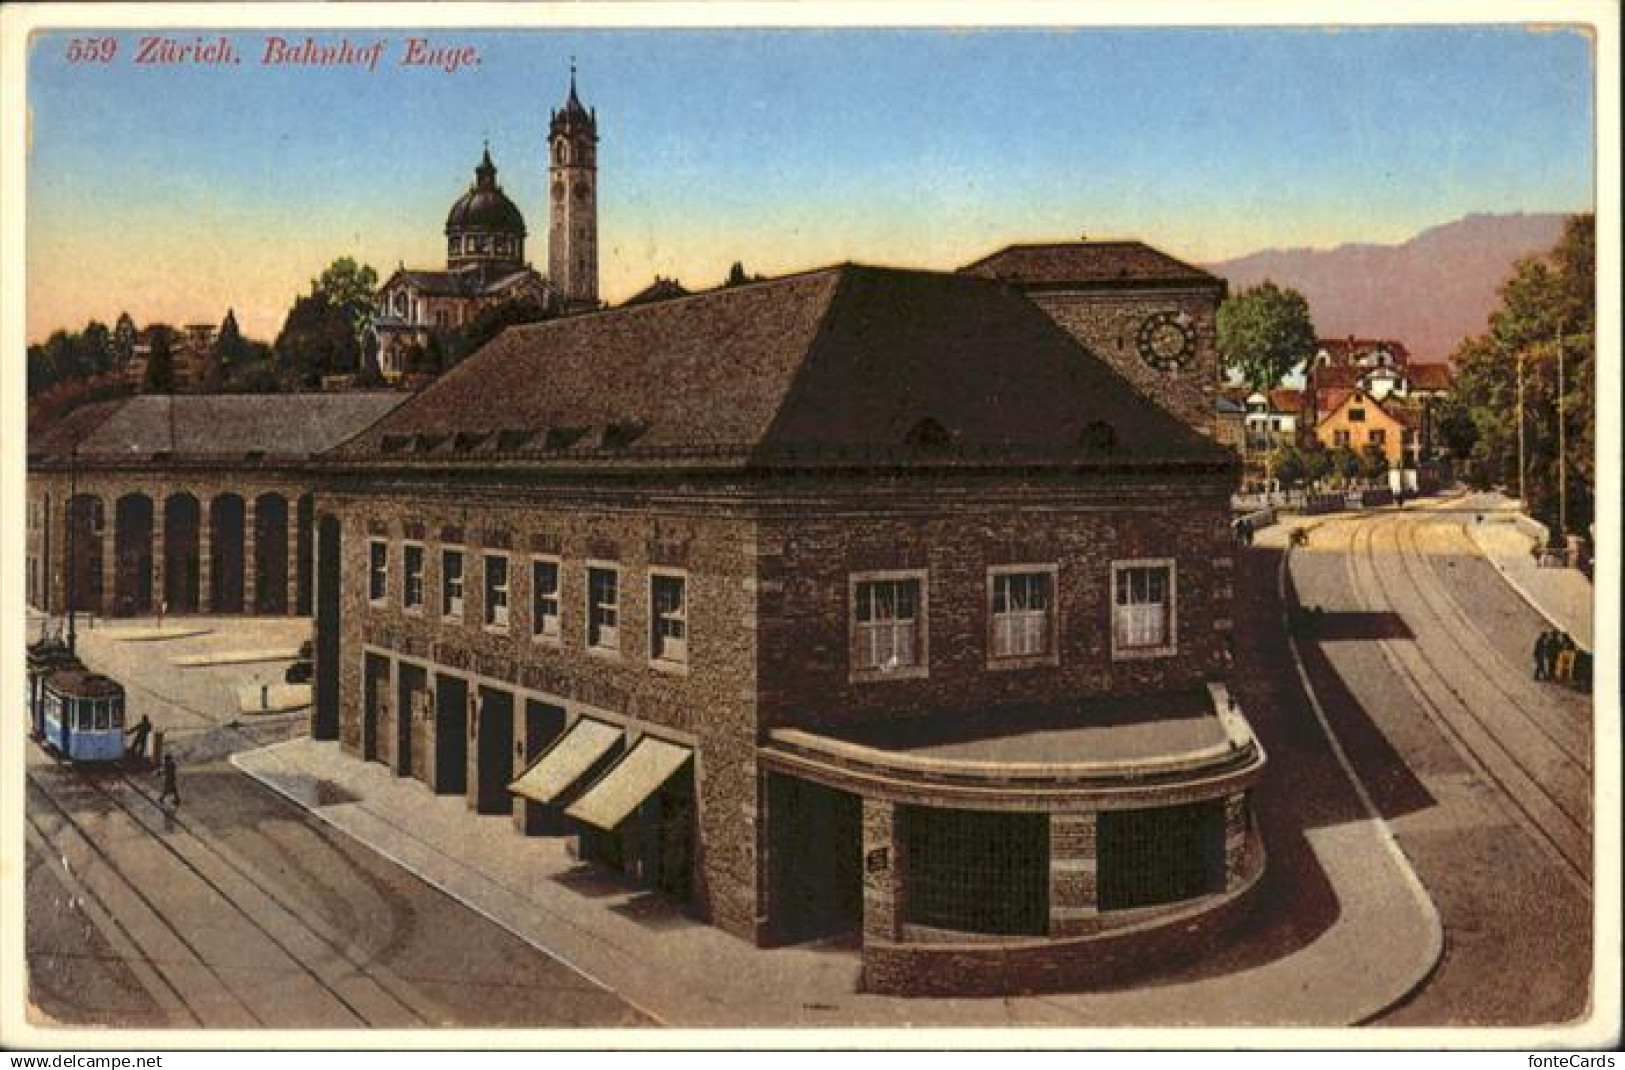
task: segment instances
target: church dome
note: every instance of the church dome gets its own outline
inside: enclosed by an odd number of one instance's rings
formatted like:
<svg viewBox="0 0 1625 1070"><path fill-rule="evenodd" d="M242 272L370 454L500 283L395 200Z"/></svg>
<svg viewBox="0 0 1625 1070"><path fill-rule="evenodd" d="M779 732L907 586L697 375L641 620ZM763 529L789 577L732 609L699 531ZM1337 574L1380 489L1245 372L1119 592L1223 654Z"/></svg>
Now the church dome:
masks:
<svg viewBox="0 0 1625 1070"><path fill-rule="evenodd" d="M447 234L468 231L525 235L526 229L522 214L516 205L508 198L495 181L496 169L487 150L481 163L476 169L476 182L449 210L445 229Z"/></svg>

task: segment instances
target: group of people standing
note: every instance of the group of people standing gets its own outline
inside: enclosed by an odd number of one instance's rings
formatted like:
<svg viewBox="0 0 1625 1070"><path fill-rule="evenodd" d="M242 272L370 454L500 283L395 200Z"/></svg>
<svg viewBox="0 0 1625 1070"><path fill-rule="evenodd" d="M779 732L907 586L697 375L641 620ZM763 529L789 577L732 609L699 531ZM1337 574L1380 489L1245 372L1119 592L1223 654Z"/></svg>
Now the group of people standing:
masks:
<svg viewBox="0 0 1625 1070"><path fill-rule="evenodd" d="M1589 691L1591 666L1591 654L1578 647L1570 635L1555 628L1541 632L1534 645L1534 679L1538 681L1559 682L1572 685L1583 691Z"/></svg>

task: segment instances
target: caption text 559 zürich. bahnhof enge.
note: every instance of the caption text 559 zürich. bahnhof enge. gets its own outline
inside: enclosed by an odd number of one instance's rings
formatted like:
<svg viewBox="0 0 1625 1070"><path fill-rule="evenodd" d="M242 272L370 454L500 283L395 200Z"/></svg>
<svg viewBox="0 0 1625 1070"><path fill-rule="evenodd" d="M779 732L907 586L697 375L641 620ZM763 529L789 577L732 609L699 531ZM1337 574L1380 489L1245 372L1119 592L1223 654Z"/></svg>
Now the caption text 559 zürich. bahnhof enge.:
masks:
<svg viewBox="0 0 1625 1070"><path fill-rule="evenodd" d="M241 66L246 54L263 66L298 67L353 67L376 71L386 60L398 66L433 69L451 73L481 65L481 57L477 46L417 36L358 40L345 36L333 38L269 35L247 40L228 35L180 37L164 35L143 35L127 45L121 38L106 36L69 38L65 46L65 57L70 64L112 64L124 53L132 64L151 66Z"/></svg>

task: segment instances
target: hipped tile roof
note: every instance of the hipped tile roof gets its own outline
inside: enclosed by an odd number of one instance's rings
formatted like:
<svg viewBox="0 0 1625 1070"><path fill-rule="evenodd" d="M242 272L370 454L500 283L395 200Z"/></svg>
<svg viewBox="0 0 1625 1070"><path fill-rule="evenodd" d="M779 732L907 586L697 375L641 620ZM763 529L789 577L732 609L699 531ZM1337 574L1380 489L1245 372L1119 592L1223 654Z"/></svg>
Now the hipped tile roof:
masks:
<svg viewBox="0 0 1625 1070"><path fill-rule="evenodd" d="M1087 440L1097 452L1104 433L1112 457L1227 463L1231 455L1145 399L1010 286L966 275L846 265L682 298L510 328L415 398L328 456L334 461L486 462L494 456L537 460L704 458L754 464L784 463L912 449L940 454L1067 457Z"/></svg>
<svg viewBox="0 0 1625 1070"><path fill-rule="evenodd" d="M960 269L964 273L1003 280L1019 286L1049 286L1077 283L1085 284L1174 282L1224 287L1224 281L1211 273L1170 256L1139 241L1086 241L1011 245Z"/></svg>
<svg viewBox="0 0 1625 1070"><path fill-rule="evenodd" d="M268 460L305 458L328 449L359 432L405 400L405 394L389 392L175 395L142 395L77 410L31 443L29 453L66 461L77 445L81 462L147 460L158 454L173 458L228 459L242 460L251 454Z"/></svg>

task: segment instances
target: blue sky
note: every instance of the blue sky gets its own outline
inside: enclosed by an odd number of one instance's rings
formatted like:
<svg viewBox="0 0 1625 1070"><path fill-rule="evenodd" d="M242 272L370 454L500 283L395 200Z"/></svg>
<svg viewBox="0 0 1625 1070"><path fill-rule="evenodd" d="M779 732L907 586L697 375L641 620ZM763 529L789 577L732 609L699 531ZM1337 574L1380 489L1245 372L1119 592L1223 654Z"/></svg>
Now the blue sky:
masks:
<svg viewBox="0 0 1625 1070"><path fill-rule="evenodd" d="M261 67L264 33L232 31L239 67L143 67L130 63L139 34L120 34L120 56L106 67L65 62L67 34L40 35L30 51L29 337L129 308L139 319L216 320L230 304L252 334L272 335L292 297L335 256L355 253L380 268L441 263L444 210L467 187L484 138L531 229L530 259L545 264L545 135L549 109L563 102L571 55L578 57L581 95L600 115L600 241L604 293L613 301L663 273L697 286L717 281L736 258L755 271L778 272L848 259L954 267L1010 241L1048 237L1137 235L1180 256L1207 262L1267 247L1396 240L1470 212L1573 211L1593 206L1593 59L1590 39L1577 32L1476 27L1324 30L729 31L425 32L435 43L477 46L481 65L455 74L398 66L408 31L312 31L320 41L391 42L379 70Z"/></svg>

